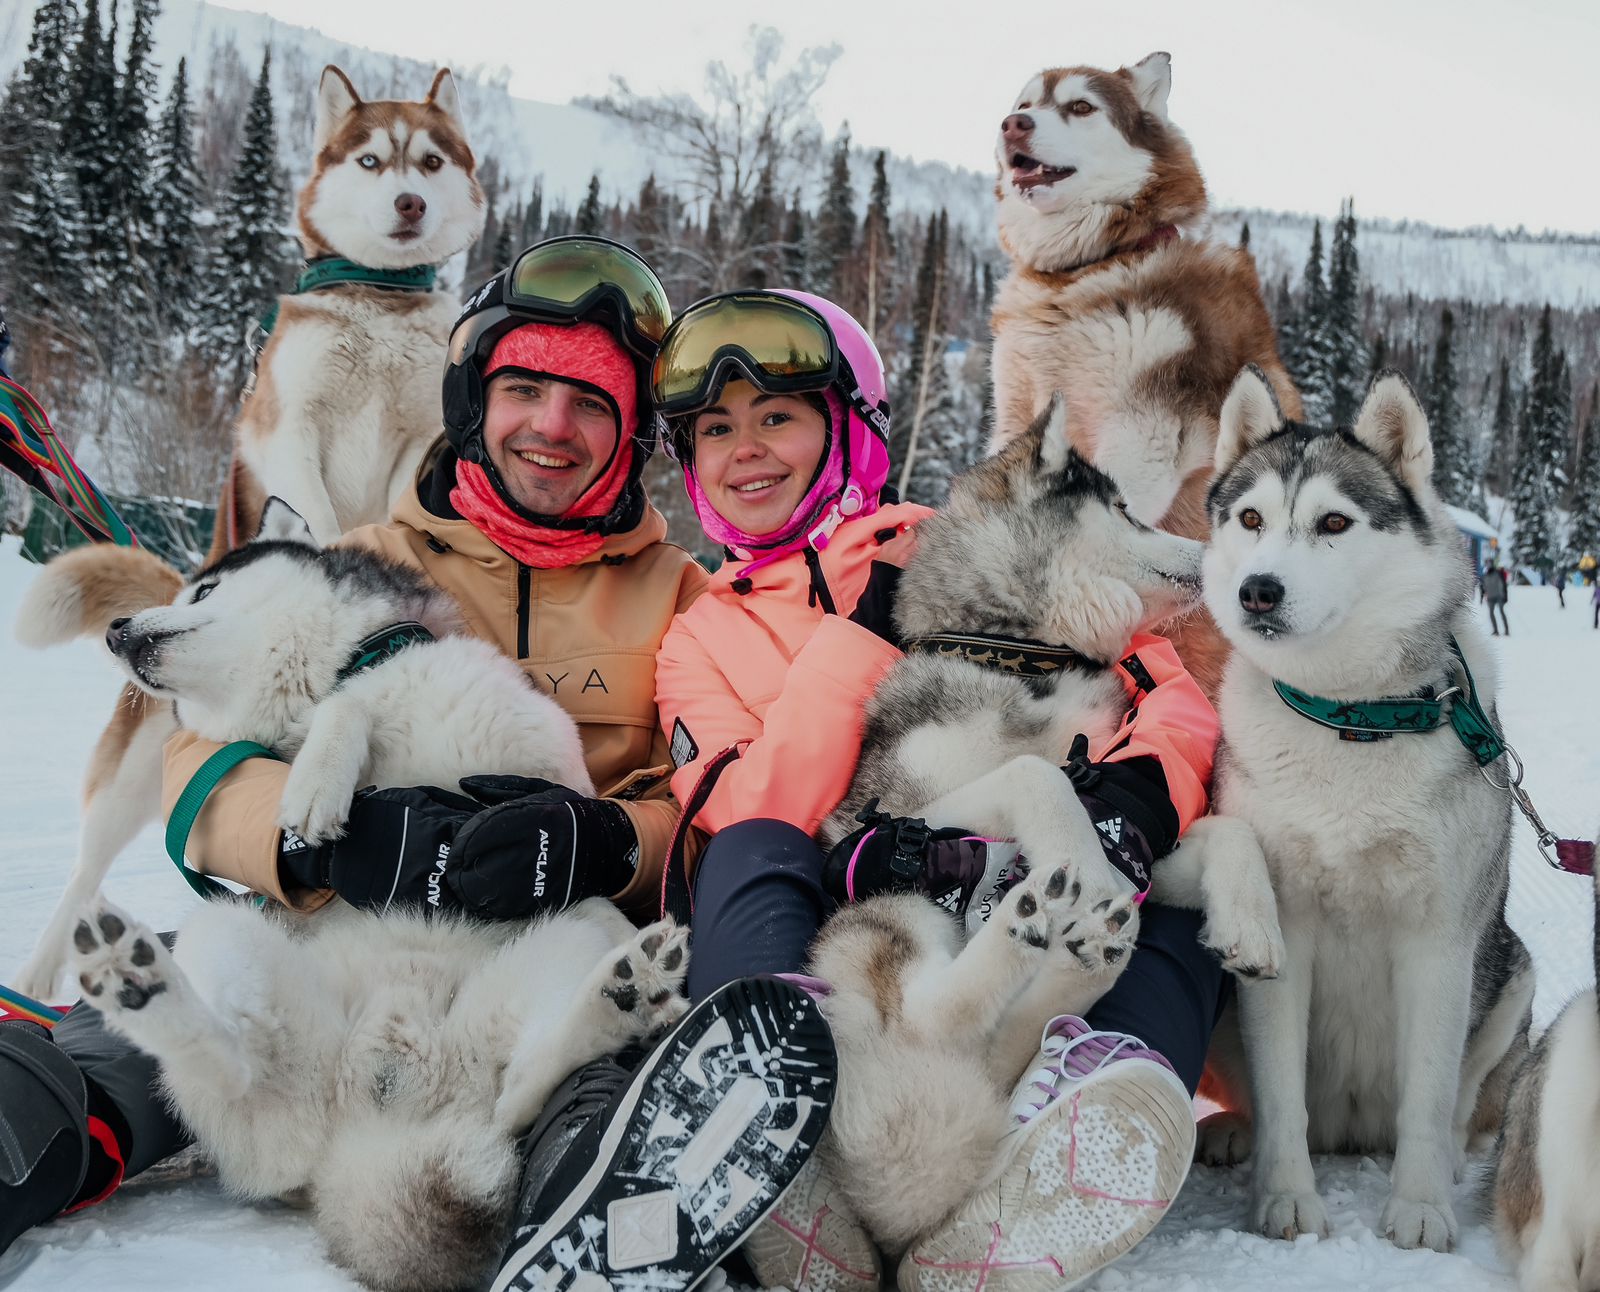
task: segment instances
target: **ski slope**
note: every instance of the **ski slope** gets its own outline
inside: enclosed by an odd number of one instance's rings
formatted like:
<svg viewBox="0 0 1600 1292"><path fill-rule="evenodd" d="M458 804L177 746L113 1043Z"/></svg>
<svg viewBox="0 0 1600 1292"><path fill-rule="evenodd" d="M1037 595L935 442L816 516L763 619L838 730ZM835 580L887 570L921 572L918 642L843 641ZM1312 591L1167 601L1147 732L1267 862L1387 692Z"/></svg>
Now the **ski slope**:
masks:
<svg viewBox="0 0 1600 1292"><path fill-rule="evenodd" d="M1196 1169L1172 1212L1144 1244L1089 1285L1096 1292L1378 1292L1510 1290L1514 1287L1464 1184L1456 1195L1464 1237L1454 1255L1398 1251L1374 1231L1387 1193L1387 1159L1324 1158L1317 1176L1335 1230L1332 1238L1287 1244L1239 1232L1247 1206L1247 1171ZM26 1234L0 1262L0 1287L25 1292L227 1289L231 1292L349 1292L358 1286L326 1262L304 1215L279 1204L240 1205L226 1198L192 1153L132 1181L111 1201ZM118 691L118 680L99 646L88 641L38 654L15 645L10 630L17 604L37 569L19 559L15 538L0 539L0 782L6 786L0 828L0 976L19 966L53 904L73 852L78 788L83 765ZM1600 689L1593 685L1600 647L1585 592L1572 591L1562 612L1551 588L1514 588L1508 608L1515 636L1496 642L1506 670L1501 709L1507 733L1528 764L1527 783L1553 829L1565 834L1593 833L1597 823L1594 787L1600 784ZM1587 881L1550 872L1539 860L1529 830L1518 827L1511 920L1533 950L1540 976L1535 1022L1540 1029L1590 977L1591 902ZM162 854L159 831L151 826L112 870L109 895L159 927L172 927L196 901Z"/></svg>

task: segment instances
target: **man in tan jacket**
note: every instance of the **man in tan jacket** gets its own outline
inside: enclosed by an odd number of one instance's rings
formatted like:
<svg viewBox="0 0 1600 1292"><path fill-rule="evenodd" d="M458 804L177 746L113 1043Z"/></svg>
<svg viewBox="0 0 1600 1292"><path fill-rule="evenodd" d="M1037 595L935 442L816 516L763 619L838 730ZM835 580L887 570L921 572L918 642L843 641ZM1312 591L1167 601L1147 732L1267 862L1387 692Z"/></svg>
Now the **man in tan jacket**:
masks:
<svg viewBox="0 0 1600 1292"><path fill-rule="evenodd" d="M356 530L342 539L416 568L457 599L469 629L506 652L577 720L597 797L516 776L473 777L473 797L420 786L358 793L342 839L313 848L276 825L287 765L251 758L211 789L188 837L190 863L306 911L337 897L371 910L418 903L487 918L524 918L601 895L646 918L657 910L663 862L680 813L668 787L673 765L654 702L655 654L670 622L704 589L706 576L685 552L665 543L665 522L644 496L640 475L654 432L645 392L649 361L671 316L659 282L633 252L596 238L563 238L532 247L473 297L454 329L444 389L445 434L388 524ZM557 1090L526 1137L514 1232L494 1286L572 1287L636 1268L644 1251L669 1286L691 1287L750 1229L802 1167L826 1121L834 1072L831 1040L811 999L785 983L735 982L696 1006L656 1049L587 1064ZM31 1025L0 1025L0 1143L21 1142L24 1171L0 1174L0 1252L24 1229L72 1205L105 1197L120 1179L179 1149L187 1137L160 1095L156 1066L79 1007L48 1036ZM217 746L182 732L165 749L166 813ZM772 1137L751 1129L776 1117L784 1128Z"/></svg>

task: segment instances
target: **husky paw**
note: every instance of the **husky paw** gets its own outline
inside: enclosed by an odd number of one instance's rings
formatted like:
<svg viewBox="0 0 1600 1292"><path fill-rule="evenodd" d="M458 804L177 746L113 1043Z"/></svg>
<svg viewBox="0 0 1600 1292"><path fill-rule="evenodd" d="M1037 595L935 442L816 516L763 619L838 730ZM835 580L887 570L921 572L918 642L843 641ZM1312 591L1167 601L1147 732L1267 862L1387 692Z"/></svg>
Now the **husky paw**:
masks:
<svg viewBox="0 0 1600 1292"><path fill-rule="evenodd" d="M1132 893L1119 898L1105 897L1090 903L1074 903L1067 911L1056 911L1058 933L1055 942L1071 953L1086 970L1100 973L1121 967L1134 948L1139 926L1136 907Z"/></svg>
<svg viewBox="0 0 1600 1292"><path fill-rule="evenodd" d="M1255 1230L1267 1237L1292 1240L1304 1234L1313 1234L1326 1238L1331 1231L1323 1204L1315 1191L1269 1193L1257 1195L1253 1208L1253 1223Z"/></svg>
<svg viewBox="0 0 1600 1292"><path fill-rule="evenodd" d="M102 903L88 911L76 924L72 937L71 965L86 997L102 1012L142 1011L152 999L168 991L171 958L155 934L108 903Z"/></svg>
<svg viewBox="0 0 1600 1292"><path fill-rule="evenodd" d="M622 1014L631 1015L640 1035L647 1036L667 1028L686 1013L689 1005L680 991L688 966L688 930L667 919L645 928L615 954L600 991Z"/></svg>
<svg viewBox="0 0 1600 1292"><path fill-rule="evenodd" d="M291 769L280 804L278 825L296 834L310 846L314 847L342 836L350 808L351 796L340 788L316 777L308 772L302 774L298 761Z"/></svg>
<svg viewBox="0 0 1600 1292"><path fill-rule="evenodd" d="M1053 923L1053 909L1063 904L1076 905L1082 894L1081 884L1071 876L1065 867L1047 868L1033 868L1006 896L999 915L1010 938L1028 947L1043 951L1050 946Z"/></svg>
<svg viewBox="0 0 1600 1292"><path fill-rule="evenodd" d="M1205 1165L1217 1167L1230 1167L1248 1160L1253 1149L1253 1124L1249 1119L1233 1111L1222 1111L1204 1118L1197 1127L1195 1160Z"/></svg>
<svg viewBox="0 0 1600 1292"><path fill-rule="evenodd" d="M1407 1199L1392 1195L1379 1219L1379 1230L1400 1248L1411 1249L1425 1247L1441 1253L1453 1250L1458 1232L1458 1225L1449 1201L1441 1199L1433 1202Z"/></svg>
<svg viewBox="0 0 1600 1292"><path fill-rule="evenodd" d="M1286 953L1276 911L1250 913L1235 908L1211 911L1200 936L1201 942L1220 957L1224 969L1247 981L1261 981L1277 978Z"/></svg>

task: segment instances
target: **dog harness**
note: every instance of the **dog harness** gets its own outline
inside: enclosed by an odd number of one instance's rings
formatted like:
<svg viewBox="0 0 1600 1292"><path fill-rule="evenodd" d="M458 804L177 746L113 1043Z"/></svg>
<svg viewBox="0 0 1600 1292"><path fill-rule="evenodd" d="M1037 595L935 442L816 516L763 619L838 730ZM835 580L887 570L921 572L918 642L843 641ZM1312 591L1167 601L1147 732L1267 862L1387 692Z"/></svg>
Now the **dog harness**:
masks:
<svg viewBox="0 0 1600 1292"><path fill-rule="evenodd" d="M186 844L201 809L220 781L245 760L261 757L284 762L274 751L254 741L235 741L221 747L198 768L179 796L169 816L164 841L167 852L182 877L199 896L208 899L233 896L233 891L205 874L192 870L186 863ZM402 621L381 628L358 643L336 675L334 690L356 675L376 667L410 645L434 640L433 634L417 621Z"/></svg>
<svg viewBox="0 0 1600 1292"><path fill-rule="evenodd" d="M1455 637L1449 642L1460 681L1439 692L1428 686L1410 696L1351 701L1334 700L1313 695L1273 679L1273 689L1288 707L1317 724L1337 731L1340 739L1363 743L1392 739L1395 734L1426 734L1448 724L1489 784L1510 794L1514 803L1535 830L1540 854L1551 867L1580 875L1593 875L1594 844L1589 840L1558 838L1543 821L1522 784L1525 767L1513 747L1501 736L1477 697L1476 683ZM1503 756L1508 759L1507 780L1498 782L1489 774L1489 766Z"/></svg>
<svg viewBox="0 0 1600 1292"><path fill-rule="evenodd" d="M927 653L942 657L958 657L977 665L1016 676L1042 677L1073 669L1100 670L1106 666L1067 645L1001 635L951 632L927 635L908 640L905 644L906 654Z"/></svg>

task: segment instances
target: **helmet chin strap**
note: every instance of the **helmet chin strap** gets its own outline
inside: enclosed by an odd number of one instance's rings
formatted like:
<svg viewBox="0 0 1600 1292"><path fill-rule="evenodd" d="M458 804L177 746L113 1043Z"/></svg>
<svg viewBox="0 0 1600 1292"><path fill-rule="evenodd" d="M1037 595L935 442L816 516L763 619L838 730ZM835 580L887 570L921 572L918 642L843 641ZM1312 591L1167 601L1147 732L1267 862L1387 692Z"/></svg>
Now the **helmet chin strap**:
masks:
<svg viewBox="0 0 1600 1292"><path fill-rule="evenodd" d="M806 535L807 546L819 552L827 547L835 531L844 520L860 512L865 502L865 494L856 484L850 483L819 521ZM743 572L748 574L790 553L792 548L779 548L757 557L749 549L733 546L728 549L737 560L750 562Z"/></svg>

